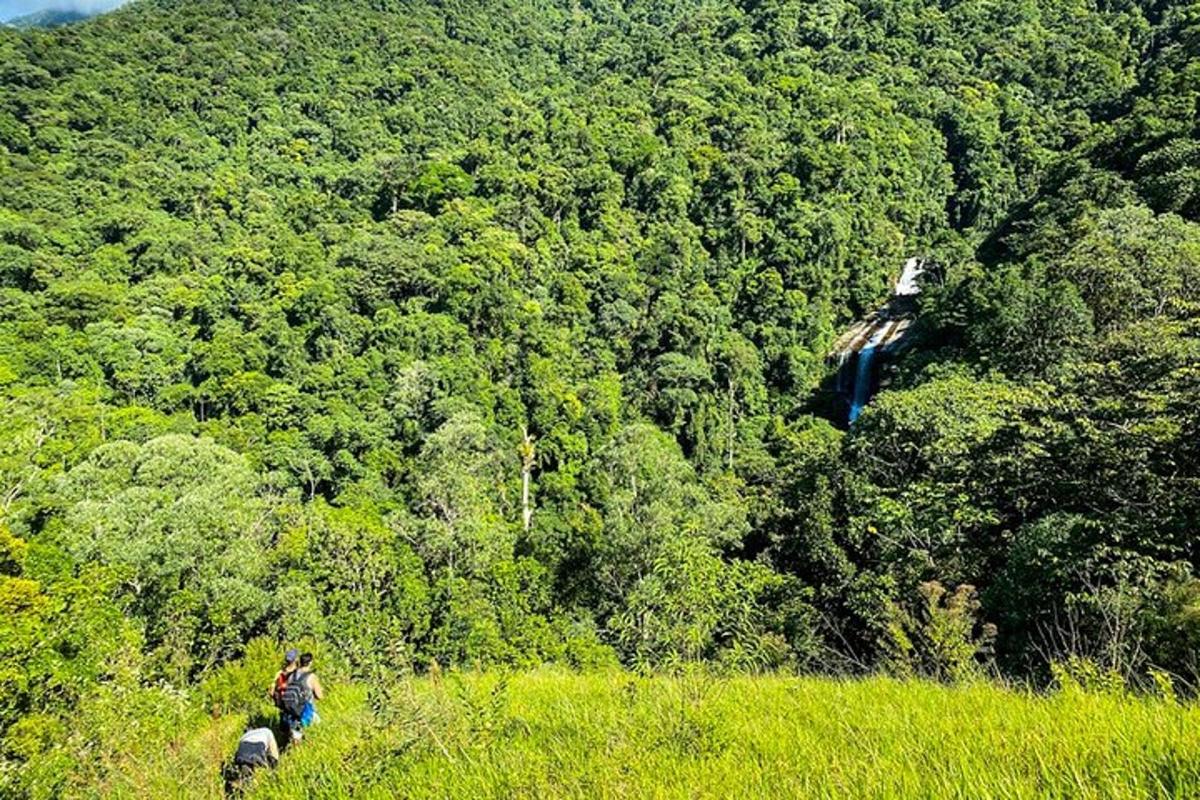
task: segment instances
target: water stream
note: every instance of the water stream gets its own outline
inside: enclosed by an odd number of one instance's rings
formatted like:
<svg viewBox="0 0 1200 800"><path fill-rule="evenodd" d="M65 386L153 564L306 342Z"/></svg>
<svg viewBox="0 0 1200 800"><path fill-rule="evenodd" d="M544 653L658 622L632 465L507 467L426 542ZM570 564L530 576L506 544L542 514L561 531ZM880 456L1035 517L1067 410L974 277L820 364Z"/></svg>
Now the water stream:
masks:
<svg viewBox="0 0 1200 800"><path fill-rule="evenodd" d="M838 390L845 396L848 387L850 399L848 421L853 425L871 398L875 385L876 362L889 351L894 351L897 339L905 335L914 313L913 297L921 292L920 278L926 273L927 262L918 256L907 259L898 282L894 284L892 297L884 307L853 327L845 336L839 354ZM851 378L844 366L846 361L853 354L857 359L852 385L846 387ZM856 342L861 342L864 335L868 336L867 340L856 353L854 349Z"/></svg>
<svg viewBox="0 0 1200 800"><path fill-rule="evenodd" d="M885 336L890 326L885 324L879 326L873 334L871 338L858 353L855 379L853 387L852 399L849 411L849 422L853 425L870 399L873 380L873 372L872 368L876 349Z"/></svg>

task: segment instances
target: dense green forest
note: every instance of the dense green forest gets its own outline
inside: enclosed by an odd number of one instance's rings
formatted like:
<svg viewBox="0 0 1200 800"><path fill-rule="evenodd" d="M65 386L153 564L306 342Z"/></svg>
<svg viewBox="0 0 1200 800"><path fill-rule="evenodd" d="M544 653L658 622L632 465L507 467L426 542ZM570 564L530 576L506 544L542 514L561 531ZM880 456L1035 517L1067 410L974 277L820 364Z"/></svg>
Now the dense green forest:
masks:
<svg viewBox="0 0 1200 800"><path fill-rule="evenodd" d="M699 660L724 668L960 677L979 671L1042 682L1053 662L1083 658L1135 681L1159 669L1189 687L1200 675L1200 263L1200 3L1181 0L499 0L360 0L323 4L253 0L138 0L113 14L51 31L0 31L0 795L66 780L79 748L101 751L139 709L216 698L254 640L309 643L351 677L455 667L518 667L547 662L658 668ZM880 304L909 256L934 263L920 297L919 344L890 367L891 381L850 429L831 398L829 348L846 326Z"/></svg>

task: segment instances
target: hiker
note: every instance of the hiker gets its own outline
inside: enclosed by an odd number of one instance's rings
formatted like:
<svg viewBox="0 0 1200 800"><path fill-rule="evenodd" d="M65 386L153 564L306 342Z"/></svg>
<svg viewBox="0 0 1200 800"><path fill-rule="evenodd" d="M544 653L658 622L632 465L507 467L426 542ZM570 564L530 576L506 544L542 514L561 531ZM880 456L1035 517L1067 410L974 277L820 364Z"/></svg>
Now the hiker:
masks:
<svg viewBox="0 0 1200 800"><path fill-rule="evenodd" d="M270 728L262 727L247 730L239 741L231 766L226 773L226 792L230 795L239 796L256 769L263 767L276 768L279 758L279 748L274 734Z"/></svg>
<svg viewBox="0 0 1200 800"><path fill-rule="evenodd" d="M278 709L282 710L281 697L291 675L295 671L299 657L299 651L293 647L285 653L285 662L282 668L277 674L269 691L268 695Z"/></svg>
<svg viewBox="0 0 1200 800"><path fill-rule="evenodd" d="M303 739L303 729L319 721L315 706L315 700L323 699L323 689L317 676L312 669L313 654L304 652L299 658L297 667L290 675L280 697L280 704L284 722L290 731L293 743Z"/></svg>
<svg viewBox="0 0 1200 800"><path fill-rule="evenodd" d="M240 739L234 759L234 764L254 768L266 766L273 768L278 765L279 751L275 736L270 728L262 727L248 730Z"/></svg>

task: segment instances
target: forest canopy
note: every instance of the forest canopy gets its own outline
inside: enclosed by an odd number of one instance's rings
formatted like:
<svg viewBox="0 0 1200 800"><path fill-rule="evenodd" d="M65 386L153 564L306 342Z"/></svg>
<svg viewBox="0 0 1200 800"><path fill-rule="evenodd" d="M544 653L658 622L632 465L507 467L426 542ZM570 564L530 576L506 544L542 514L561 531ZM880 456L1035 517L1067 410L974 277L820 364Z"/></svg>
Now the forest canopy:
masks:
<svg viewBox="0 0 1200 800"><path fill-rule="evenodd" d="M1200 627L1200 149L1200 3L1177 0L811 0L628 2L353 0L330 4L252 0L139 0L102 18L53 30L0 30L0 685L0 749L11 774L55 774L46 750L71 714L104 715L104 699L213 687L258 639L313 642L359 677L382 669L562 664L661 667L697 659L735 670L890 671L951 679L978 668L1042 680L1053 660L1080 656L1134 677L1154 666L1195 682ZM932 263L919 303L919 343L888 368L888 384L851 428L830 398L830 347L847 325L881 305L908 257Z"/></svg>

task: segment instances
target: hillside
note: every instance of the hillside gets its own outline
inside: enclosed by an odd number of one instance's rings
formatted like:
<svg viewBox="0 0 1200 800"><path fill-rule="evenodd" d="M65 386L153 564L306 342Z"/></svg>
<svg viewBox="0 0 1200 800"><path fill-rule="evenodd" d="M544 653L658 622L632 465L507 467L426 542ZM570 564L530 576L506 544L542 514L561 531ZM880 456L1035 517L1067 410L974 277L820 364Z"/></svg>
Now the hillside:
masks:
<svg viewBox="0 0 1200 800"><path fill-rule="evenodd" d="M1185 1L783 0L762 3L358 0L328 4L250 0L142 0L76 26L0 33L0 782L0 794L53 794L96 753L121 750L138 731L211 711L208 684L244 664L251 642L308 643L363 688L394 672L560 666L657 670L699 661L726 672L890 673L955 683L987 674L1048 686L1054 664L1084 662L1128 686L1197 685L1200 636L1200 246L1196 80L1200 6ZM929 267L907 305L904 353L831 359L836 341L882 306L911 258ZM848 425L846 376L863 383Z"/></svg>
<svg viewBox="0 0 1200 800"><path fill-rule="evenodd" d="M1070 692L1047 699L984 685L956 688L875 678L863 682L771 677L718 678L698 673L669 678L606 672L587 676L541 671L504 677L472 675L398 683L392 714L382 721L362 687L344 687L328 704L327 721L314 728L301 746L284 753L278 770L260 772L243 787L245 798L496 798L963 797L1009 800L1055 796L1094 798L1187 797L1199 792L1197 709L1167 702ZM173 745L145 748L120 760L105 788L107 797L223 797L218 761L231 751L244 715L233 714L221 723L190 729Z"/></svg>
<svg viewBox="0 0 1200 800"><path fill-rule="evenodd" d="M87 19L92 15L81 11L48 9L7 19L5 25L17 28L48 28L75 23Z"/></svg>
<svg viewBox="0 0 1200 800"><path fill-rule="evenodd" d="M10 15L14 7L10 5L0 6L0 15L9 17L2 24L20 29L51 28L78 23L109 11L123 4L129 0L64 0L59 5L17 15ZM29 7L18 2L16 8Z"/></svg>

